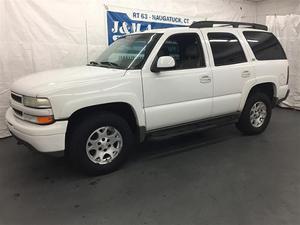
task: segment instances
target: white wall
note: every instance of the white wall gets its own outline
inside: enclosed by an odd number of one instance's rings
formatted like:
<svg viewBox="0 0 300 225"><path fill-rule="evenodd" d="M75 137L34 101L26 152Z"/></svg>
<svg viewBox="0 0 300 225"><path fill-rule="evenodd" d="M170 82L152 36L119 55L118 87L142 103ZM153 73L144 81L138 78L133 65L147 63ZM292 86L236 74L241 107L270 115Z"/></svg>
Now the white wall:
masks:
<svg viewBox="0 0 300 225"><path fill-rule="evenodd" d="M255 21L256 15L256 4L252 2L245 0L188 0L184 1L180 0L154 0L150 1L130 0L107 0L103 3L109 4L132 8L142 9L156 11L174 13L178 13L186 16L203 18L221 20L233 20Z"/></svg>
<svg viewBox="0 0 300 225"><path fill-rule="evenodd" d="M271 15L281 15L296 14L300 14L300 0L265 0L257 3L257 22L260 23L265 24L266 22L266 16Z"/></svg>
<svg viewBox="0 0 300 225"><path fill-rule="evenodd" d="M289 82L290 94L288 98L282 105L282 106L294 108L300 110L300 61L299 57L300 49L300 35L300 0L265 0L265 1L257 3L257 22L262 23L268 25L269 29L278 37L282 44L287 54L289 60L290 68L290 77Z"/></svg>
<svg viewBox="0 0 300 225"><path fill-rule="evenodd" d="M85 23L87 20L88 26L88 31L89 53L91 59L100 53L107 44L105 17L105 9L104 4L135 9L148 10L171 13L190 17L223 20L248 21L255 21L256 5L245 0L152 0L145 1L139 0L27 0L0 0L0 137L5 137L9 134L4 121L4 115L9 103L9 88L12 82L21 77L35 72L52 69L80 65L84 65L87 61L85 37Z"/></svg>

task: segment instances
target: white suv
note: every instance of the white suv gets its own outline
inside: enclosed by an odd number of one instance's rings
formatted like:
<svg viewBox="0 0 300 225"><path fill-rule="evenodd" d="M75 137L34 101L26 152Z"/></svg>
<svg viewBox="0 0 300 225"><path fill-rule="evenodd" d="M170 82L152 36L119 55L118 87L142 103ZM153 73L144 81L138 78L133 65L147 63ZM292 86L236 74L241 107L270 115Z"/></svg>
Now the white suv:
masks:
<svg viewBox="0 0 300 225"><path fill-rule="evenodd" d="M230 123L236 123L239 130L248 135L259 134L265 130L271 118L272 107L288 96L288 61L280 44L274 35L263 25L243 23L206 21L193 23L190 27L155 30L127 35L119 39L106 49L97 59L86 66L42 72L27 76L17 81L12 85L10 106L6 115L7 124L12 134L22 141L29 144L40 152L55 152L64 150L76 165L91 174L107 173L116 169L125 161L134 143L144 141L147 136L167 136Z"/></svg>

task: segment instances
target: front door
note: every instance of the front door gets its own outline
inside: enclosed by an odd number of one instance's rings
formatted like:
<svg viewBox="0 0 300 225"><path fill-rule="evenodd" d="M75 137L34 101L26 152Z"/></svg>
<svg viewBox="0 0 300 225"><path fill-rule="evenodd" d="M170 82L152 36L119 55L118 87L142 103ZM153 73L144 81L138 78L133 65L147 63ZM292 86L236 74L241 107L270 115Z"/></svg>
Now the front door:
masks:
<svg viewBox="0 0 300 225"><path fill-rule="evenodd" d="M142 71L142 75L144 95L144 105L146 117L146 122L147 130L153 130L165 127L183 124L199 120L210 116L212 109L213 85L213 79L211 71L208 65L206 48L202 37L200 33L190 32L176 34L164 34L156 45L161 47L155 48L149 57ZM172 56L176 63L175 67L164 71L156 72L151 72L151 66L156 63L160 56Z"/></svg>

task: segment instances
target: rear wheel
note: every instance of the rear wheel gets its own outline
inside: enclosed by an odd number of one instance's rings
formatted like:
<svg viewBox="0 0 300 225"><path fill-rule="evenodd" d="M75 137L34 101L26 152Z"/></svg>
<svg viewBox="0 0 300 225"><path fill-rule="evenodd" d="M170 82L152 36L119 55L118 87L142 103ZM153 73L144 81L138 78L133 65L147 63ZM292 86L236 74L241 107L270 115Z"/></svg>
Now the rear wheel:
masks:
<svg viewBox="0 0 300 225"><path fill-rule="evenodd" d="M77 125L70 138L70 145L69 154L71 159L74 164L87 173L91 175L98 175L111 172L119 168L125 161L132 146L133 140L133 134L126 120L119 116L114 114L104 112L96 115L93 115L83 120Z"/></svg>
<svg viewBox="0 0 300 225"><path fill-rule="evenodd" d="M243 133L248 135L252 135L259 134L263 132L264 132L268 125L271 117L272 111L272 106L270 98L266 94L259 92L255 92L257 93L254 93L249 96L242 113L238 123L237 124L237 128Z"/></svg>

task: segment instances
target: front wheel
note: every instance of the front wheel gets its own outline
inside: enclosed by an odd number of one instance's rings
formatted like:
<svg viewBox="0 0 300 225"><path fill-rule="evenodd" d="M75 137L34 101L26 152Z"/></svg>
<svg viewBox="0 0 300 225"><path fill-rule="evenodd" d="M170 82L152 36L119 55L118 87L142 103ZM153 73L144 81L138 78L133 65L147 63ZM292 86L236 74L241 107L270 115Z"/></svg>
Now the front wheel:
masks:
<svg viewBox="0 0 300 225"><path fill-rule="evenodd" d="M96 115L92 115L80 122L72 133L70 141L70 150L69 154L74 164L87 173L91 175L98 175L111 172L119 168L125 161L132 146L133 140L133 134L127 122L121 117L114 114L104 112Z"/></svg>
<svg viewBox="0 0 300 225"><path fill-rule="evenodd" d="M239 120L237 124L237 128L243 133L247 135L252 135L259 134L263 132L264 132L268 125L271 117L272 111L272 106L270 98L265 94L264 93L256 92L249 96L244 108L244 109Z"/></svg>

